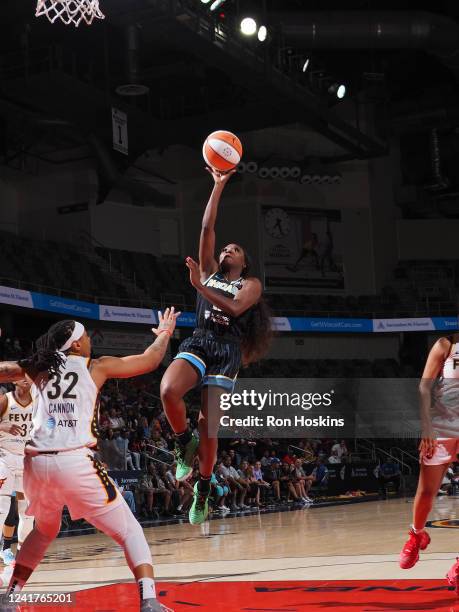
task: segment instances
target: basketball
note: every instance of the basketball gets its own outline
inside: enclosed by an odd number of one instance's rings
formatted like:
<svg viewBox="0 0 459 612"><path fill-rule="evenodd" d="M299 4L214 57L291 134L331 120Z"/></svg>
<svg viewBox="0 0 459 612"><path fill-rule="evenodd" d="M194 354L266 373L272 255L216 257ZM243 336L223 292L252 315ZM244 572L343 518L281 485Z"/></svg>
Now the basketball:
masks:
<svg viewBox="0 0 459 612"><path fill-rule="evenodd" d="M221 130L210 134L205 141L203 147L203 156L207 165L214 169L222 172L226 172L235 168L240 162L242 155L242 144L238 137L229 131Z"/></svg>

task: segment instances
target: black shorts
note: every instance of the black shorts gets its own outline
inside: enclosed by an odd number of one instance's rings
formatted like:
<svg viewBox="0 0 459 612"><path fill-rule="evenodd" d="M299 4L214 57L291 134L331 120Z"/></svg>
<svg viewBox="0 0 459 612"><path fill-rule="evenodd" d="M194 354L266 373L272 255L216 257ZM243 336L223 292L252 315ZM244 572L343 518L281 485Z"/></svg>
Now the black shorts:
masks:
<svg viewBox="0 0 459 612"><path fill-rule="evenodd" d="M198 329L180 344L179 351L174 359L183 359L189 362L197 372L202 386L219 386L232 392L242 360L241 346L238 340L219 336L210 331Z"/></svg>

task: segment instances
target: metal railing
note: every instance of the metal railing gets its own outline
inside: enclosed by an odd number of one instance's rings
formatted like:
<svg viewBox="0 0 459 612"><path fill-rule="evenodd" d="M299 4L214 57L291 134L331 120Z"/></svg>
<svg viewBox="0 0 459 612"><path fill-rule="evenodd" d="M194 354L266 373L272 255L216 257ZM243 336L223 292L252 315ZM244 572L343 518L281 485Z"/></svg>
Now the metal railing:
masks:
<svg viewBox="0 0 459 612"><path fill-rule="evenodd" d="M417 465L419 462L419 457L418 457L399 447L392 447L390 448L390 452L394 457L397 454L401 455L400 456L400 460L407 465L409 465L405 462L404 457L406 457Z"/></svg>

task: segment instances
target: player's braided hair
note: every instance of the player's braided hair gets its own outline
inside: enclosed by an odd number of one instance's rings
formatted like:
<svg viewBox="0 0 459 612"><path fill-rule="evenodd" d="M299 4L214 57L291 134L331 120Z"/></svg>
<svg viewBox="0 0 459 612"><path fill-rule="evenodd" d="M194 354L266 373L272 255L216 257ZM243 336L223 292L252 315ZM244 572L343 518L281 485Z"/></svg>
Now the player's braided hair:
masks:
<svg viewBox="0 0 459 612"><path fill-rule="evenodd" d="M71 336L75 326L75 321L71 320L63 320L52 325L47 332L36 340L35 346L35 350L31 356L19 361L19 365L27 371L33 373L34 376L46 372L50 378L56 376L65 362L59 350Z"/></svg>
<svg viewBox="0 0 459 612"><path fill-rule="evenodd" d="M243 354L243 361L245 365L255 362L263 358L268 351L272 340L273 334L271 326L271 311L264 299L262 295L257 303L250 309L250 313L247 325L247 332L242 339L241 347ZM242 278L248 278L252 264L252 260L245 248L239 245L244 254L245 264L241 274Z"/></svg>

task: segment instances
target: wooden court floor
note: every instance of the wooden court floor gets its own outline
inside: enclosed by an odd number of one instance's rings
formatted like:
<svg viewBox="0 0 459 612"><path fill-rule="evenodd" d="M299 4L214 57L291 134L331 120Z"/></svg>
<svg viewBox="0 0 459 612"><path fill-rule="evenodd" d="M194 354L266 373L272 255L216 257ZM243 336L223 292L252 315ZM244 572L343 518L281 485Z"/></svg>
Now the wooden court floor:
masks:
<svg viewBox="0 0 459 612"><path fill-rule="evenodd" d="M322 508L306 508L301 510L214 520L199 528L188 524L163 526L145 530L152 551L161 601L177 612L188 611L220 611L257 610L291 612L295 610L443 610L459 612L459 601L443 579L459 551L459 521L457 516L459 498L438 498L431 518L437 526L428 528L433 541L413 570L401 570L398 566L398 554L405 540L411 515L412 500L391 500ZM119 547L102 534L60 538L52 544L44 561L34 574L28 588L34 591L77 591L78 605L72 609L98 612L138 610L136 590ZM63 609L58 607L20 607L23 612Z"/></svg>

